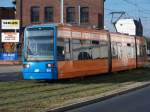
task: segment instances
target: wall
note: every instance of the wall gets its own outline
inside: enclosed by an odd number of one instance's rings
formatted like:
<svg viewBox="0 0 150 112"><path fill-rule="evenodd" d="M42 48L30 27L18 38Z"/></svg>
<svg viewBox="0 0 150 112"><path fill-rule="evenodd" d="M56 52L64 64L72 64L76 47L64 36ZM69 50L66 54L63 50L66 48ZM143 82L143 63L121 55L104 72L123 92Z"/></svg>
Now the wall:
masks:
<svg viewBox="0 0 150 112"><path fill-rule="evenodd" d="M16 0L16 18L22 20L22 26L30 25L31 24L30 17L30 10L31 6L40 6L40 22L38 23L44 23L44 7L49 6L53 6L54 8L54 22L59 23L60 21L60 0ZM85 24L81 24L81 26L85 27L89 27L92 28L93 26L98 27L98 25L101 29L103 28L104 20L104 13L103 0L64 0L64 22L66 22L66 7L70 7L68 6L75 7L76 9L76 14L75 18L76 20L76 24L74 25L77 25L79 20L78 8L79 4L81 7L89 7L89 23Z"/></svg>

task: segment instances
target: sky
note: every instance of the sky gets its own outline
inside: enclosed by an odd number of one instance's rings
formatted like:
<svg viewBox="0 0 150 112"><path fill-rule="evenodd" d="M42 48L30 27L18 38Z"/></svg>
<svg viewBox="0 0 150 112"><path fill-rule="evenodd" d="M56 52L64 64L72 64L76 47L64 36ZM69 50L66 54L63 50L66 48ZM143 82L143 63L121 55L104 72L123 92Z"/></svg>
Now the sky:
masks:
<svg viewBox="0 0 150 112"><path fill-rule="evenodd" d="M132 18L137 19L141 18L142 23L144 28L144 35L150 37L150 0L106 0L105 3L105 25L110 31L114 31L114 28L111 23L111 14L109 13L116 11L124 11L127 13L122 17L125 18ZM13 0L0 0L0 7L9 7L14 5L10 2ZM118 17L117 14L115 19L114 17L114 20Z"/></svg>
<svg viewBox="0 0 150 112"><path fill-rule="evenodd" d="M10 7L14 5L10 2L13 0L0 0L0 7Z"/></svg>
<svg viewBox="0 0 150 112"><path fill-rule="evenodd" d="M121 18L133 18L139 20L140 17L143 25L144 31L144 35L148 37L150 37L150 0L106 0L105 5L105 24L106 28L107 28L112 31L114 31L114 28L112 24L111 23L111 19L112 17L110 13L113 12L123 11L127 13ZM113 20L114 21L118 18L117 14Z"/></svg>

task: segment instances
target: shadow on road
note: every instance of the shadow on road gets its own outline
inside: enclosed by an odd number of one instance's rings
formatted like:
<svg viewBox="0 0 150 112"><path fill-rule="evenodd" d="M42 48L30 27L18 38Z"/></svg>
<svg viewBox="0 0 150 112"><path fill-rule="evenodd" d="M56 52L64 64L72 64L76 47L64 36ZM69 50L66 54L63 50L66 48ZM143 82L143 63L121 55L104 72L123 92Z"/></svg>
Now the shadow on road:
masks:
<svg viewBox="0 0 150 112"><path fill-rule="evenodd" d="M18 65L14 66L12 66L6 65L8 66L4 65L2 66L0 66L0 81L12 81L21 80L22 79L22 75L21 71L22 67L20 65L16 66Z"/></svg>
<svg viewBox="0 0 150 112"><path fill-rule="evenodd" d="M19 72L15 72L13 73L0 73L0 81L13 81L22 80L23 78L22 79L22 74Z"/></svg>

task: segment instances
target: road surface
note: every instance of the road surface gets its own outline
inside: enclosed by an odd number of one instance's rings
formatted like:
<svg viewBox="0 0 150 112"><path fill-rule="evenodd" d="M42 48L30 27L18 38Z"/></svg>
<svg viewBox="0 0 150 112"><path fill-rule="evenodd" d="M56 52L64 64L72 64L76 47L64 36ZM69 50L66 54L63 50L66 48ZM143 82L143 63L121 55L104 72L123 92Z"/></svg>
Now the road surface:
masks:
<svg viewBox="0 0 150 112"><path fill-rule="evenodd" d="M86 106L76 109L68 111L66 112L150 112L150 86L133 92L130 92L130 93L115 97L104 101L97 103Z"/></svg>
<svg viewBox="0 0 150 112"><path fill-rule="evenodd" d="M9 66L5 65L1 65L0 68L0 81L13 81L22 79L21 70L21 66L17 65L19 66L13 66L7 65Z"/></svg>

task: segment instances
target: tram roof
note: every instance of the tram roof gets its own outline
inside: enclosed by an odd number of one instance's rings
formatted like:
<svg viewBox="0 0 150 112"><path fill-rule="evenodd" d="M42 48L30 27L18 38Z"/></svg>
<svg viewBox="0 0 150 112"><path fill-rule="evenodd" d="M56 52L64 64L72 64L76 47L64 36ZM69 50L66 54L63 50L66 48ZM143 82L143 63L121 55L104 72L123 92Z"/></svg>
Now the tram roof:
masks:
<svg viewBox="0 0 150 112"><path fill-rule="evenodd" d="M69 24L53 23L49 23L51 24L40 24L30 25L25 28L32 28L45 27L56 27L60 28L69 29L81 31L85 31L94 32L103 32L103 33L108 31L104 30L100 30L89 28L84 28L77 26L73 26Z"/></svg>

